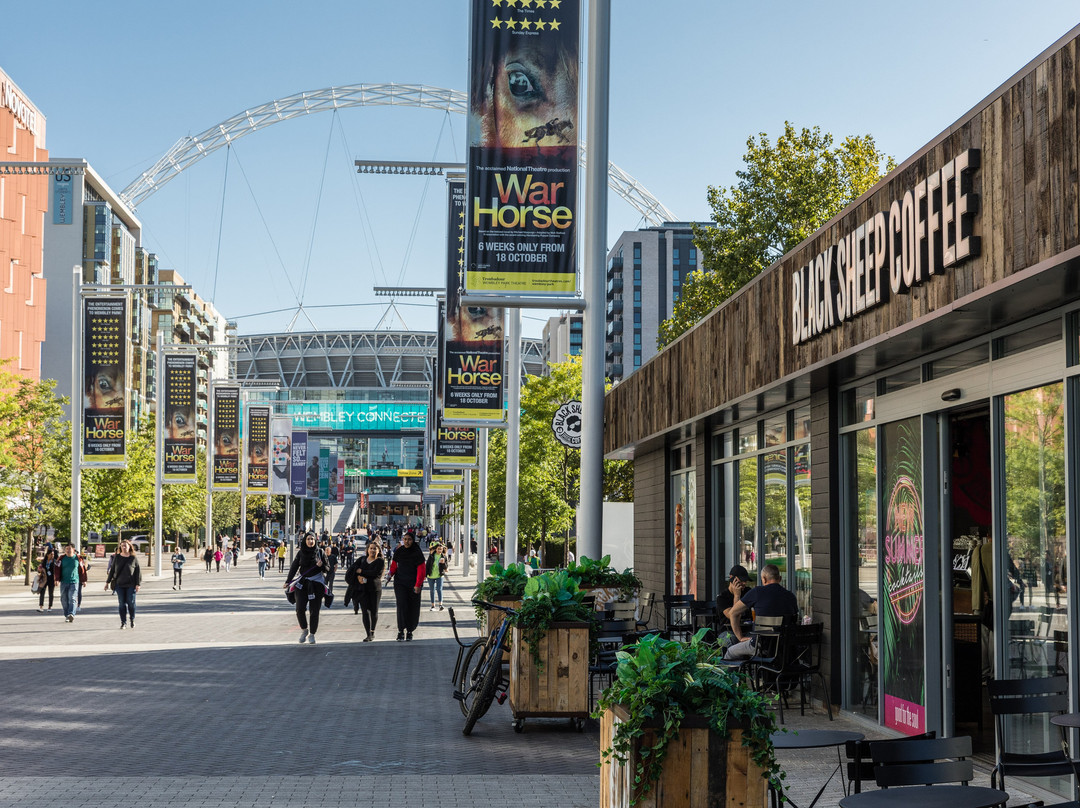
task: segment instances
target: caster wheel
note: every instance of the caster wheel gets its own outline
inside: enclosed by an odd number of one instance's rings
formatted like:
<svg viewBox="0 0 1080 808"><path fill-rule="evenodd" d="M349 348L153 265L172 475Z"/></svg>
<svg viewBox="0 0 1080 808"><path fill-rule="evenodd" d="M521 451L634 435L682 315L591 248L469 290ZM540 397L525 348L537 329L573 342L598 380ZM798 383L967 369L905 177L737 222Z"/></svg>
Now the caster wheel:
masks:
<svg viewBox="0 0 1080 808"><path fill-rule="evenodd" d="M513 728L516 733L522 733L524 728L524 720L516 720L511 723Z"/></svg>
<svg viewBox="0 0 1080 808"><path fill-rule="evenodd" d="M585 725L585 719L581 718L577 718L573 720L573 725L575 730L580 733L584 731Z"/></svg>

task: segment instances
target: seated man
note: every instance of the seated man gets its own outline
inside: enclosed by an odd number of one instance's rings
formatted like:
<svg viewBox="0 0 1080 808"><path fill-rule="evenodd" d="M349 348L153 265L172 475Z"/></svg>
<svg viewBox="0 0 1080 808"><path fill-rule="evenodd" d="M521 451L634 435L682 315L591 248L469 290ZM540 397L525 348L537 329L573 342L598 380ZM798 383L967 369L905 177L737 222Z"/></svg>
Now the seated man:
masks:
<svg viewBox="0 0 1080 808"><path fill-rule="evenodd" d="M763 584L752 588L725 613L731 623L731 628L738 642L730 647L725 654L725 659L747 659L754 655L756 642L753 636L747 638L742 631L741 624L742 617L749 609L753 609L756 617L784 617L794 621L798 615L798 605L795 595L781 585L778 566L767 564L761 569L761 577Z"/></svg>
<svg viewBox="0 0 1080 808"><path fill-rule="evenodd" d="M737 641L735 634L730 630L730 610L750 589L748 572L744 566L737 564L730 569L727 588L717 596L717 610L722 616L718 641L722 649L726 649Z"/></svg>

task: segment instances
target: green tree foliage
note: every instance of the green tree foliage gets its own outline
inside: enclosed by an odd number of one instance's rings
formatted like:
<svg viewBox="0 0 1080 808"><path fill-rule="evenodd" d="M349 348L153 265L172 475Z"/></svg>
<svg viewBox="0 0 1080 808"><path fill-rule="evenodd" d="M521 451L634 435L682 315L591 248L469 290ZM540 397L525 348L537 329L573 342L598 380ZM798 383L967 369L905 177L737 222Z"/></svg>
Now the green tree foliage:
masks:
<svg viewBox="0 0 1080 808"><path fill-rule="evenodd" d="M530 544L540 544L569 530L573 524L579 496L580 452L563 446L554 436L551 425L556 410L567 401L582 399L582 370L580 357L570 357L565 363L551 363L551 375L529 377L521 392L521 428L519 478L519 553ZM506 439L505 430L490 430L489 438L488 532L492 534L505 533L505 499ZM603 491L605 498L614 501L633 501L633 469L630 461L607 461L604 465ZM474 481L474 498L479 487Z"/></svg>
<svg viewBox="0 0 1080 808"><path fill-rule="evenodd" d="M673 316L661 325L657 346L662 348L675 340L788 251L794 248L896 166L893 160L879 151L871 135L845 137L837 147L832 136L816 127L799 131L789 121L774 144L765 133L748 138L743 170L737 171L738 184L727 188L708 186L707 196L716 226L694 226L695 243L701 254L700 268L690 276L673 311Z"/></svg>
<svg viewBox="0 0 1080 808"><path fill-rule="evenodd" d="M0 495L0 525L0 564L13 571L16 555L21 553L35 527L43 523L50 459L68 439L69 432L63 420L65 400L55 394L55 380L40 381L26 378L6 370L0 370Z"/></svg>

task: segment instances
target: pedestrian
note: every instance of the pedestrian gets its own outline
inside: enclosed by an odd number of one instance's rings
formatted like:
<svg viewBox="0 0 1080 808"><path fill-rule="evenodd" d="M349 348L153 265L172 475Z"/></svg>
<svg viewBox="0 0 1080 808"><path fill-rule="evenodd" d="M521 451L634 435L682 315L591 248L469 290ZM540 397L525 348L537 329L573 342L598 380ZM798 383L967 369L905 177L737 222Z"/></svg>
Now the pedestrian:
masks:
<svg viewBox="0 0 1080 808"><path fill-rule="evenodd" d="M211 570L211 565L214 558L214 552L210 546L208 545L205 550L203 555L203 559L205 563L206 567L206 571L208 574Z"/></svg>
<svg viewBox="0 0 1080 808"><path fill-rule="evenodd" d="M228 573L230 572L230 568L233 562L233 556L231 548L226 547L223 552L223 559L225 567L225 571Z"/></svg>
<svg viewBox="0 0 1080 808"><path fill-rule="evenodd" d="M88 580L88 572L90 568L89 557L84 553L80 554L76 553L79 559L79 585L77 591L76 611L81 609L83 590Z"/></svg>
<svg viewBox="0 0 1080 808"><path fill-rule="evenodd" d="M283 540L277 549L278 567L279 573L284 571L286 552L285 544Z"/></svg>
<svg viewBox="0 0 1080 808"><path fill-rule="evenodd" d="M221 563L223 556L222 550L218 549L213 552L213 558L216 565L216 571L220 573L221 567Z"/></svg>
<svg viewBox="0 0 1080 808"><path fill-rule="evenodd" d="M426 575L429 587L430 601L430 611L443 610L443 579L446 573L448 564L444 550L441 544L436 540L432 544L426 563Z"/></svg>
<svg viewBox="0 0 1080 808"><path fill-rule="evenodd" d="M415 542L415 534L411 530L406 532L399 547L394 551L389 570L388 581L393 579L397 610L398 641L411 641L419 620L422 590L426 564L423 552Z"/></svg>
<svg viewBox="0 0 1080 808"><path fill-rule="evenodd" d="M136 608L136 596L141 584L141 570L132 544L125 539L119 543L118 553L114 555L105 585L105 589L113 589L117 596L122 630L126 628L129 621L132 629L134 628L134 620Z"/></svg>
<svg viewBox="0 0 1080 808"><path fill-rule="evenodd" d="M174 581L173 582L173 590L178 590L182 589L182 570L183 566L186 561L186 557L178 545L177 545L174 552L171 557Z"/></svg>
<svg viewBox="0 0 1080 808"><path fill-rule="evenodd" d="M258 571L260 579L265 579L266 568L269 556L264 547L260 546L259 551L256 556L256 560L258 565Z"/></svg>
<svg viewBox="0 0 1080 808"><path fill-rule="evenodd" d="M61 590L60 598L66 622L73 622L77 609L77 593L79 585L81 561L76 554L74 545L69 543L65 548L64 554L59 563L59 575Z"/></svg>
<svg viewBox="0 0 1080 808"><path fill-rule="evenodd" d="M327 565L325 554L317 547L315 534L309 532L305 536L290 567L288 578L284 585L285 590L294 592L297 619L301 630L299 643L315 644L320 612L325 592L324 571ZM310 624L308 617L310 611Z"/></svg>
<svg viewBox="0 0 1080 808"><path fill-rule="evenodd" d="M365 553L351 565L346 574L347 581L352 577L355 582L352 586L352 601L354 605L354 614L363 611L362 619L366 634L364 642L373 641L378 619L378 613L382 588L382 575L385 568L385 561L382 557L381 547L377 541L370 541L366 547Z"/></svg>
<svg viewBox="0 0 1080 808"><path fill-rule="evenodd" d="M234 543L231 550L232 560L232 565L234 566L238 564L239 547L239 543Z"/></svg>
<svg viewBox="0 0 1080 808"><path fill-rule="evenodd" d="M54 600L54 594L57 571L57 561L55 552L51 546L47 549L43 559L38 566L37 571L39 575L43 577L42 585L39 590L39 605L38 612L45 612L45 596L48 592L48 611L52 611Z"/></svg>

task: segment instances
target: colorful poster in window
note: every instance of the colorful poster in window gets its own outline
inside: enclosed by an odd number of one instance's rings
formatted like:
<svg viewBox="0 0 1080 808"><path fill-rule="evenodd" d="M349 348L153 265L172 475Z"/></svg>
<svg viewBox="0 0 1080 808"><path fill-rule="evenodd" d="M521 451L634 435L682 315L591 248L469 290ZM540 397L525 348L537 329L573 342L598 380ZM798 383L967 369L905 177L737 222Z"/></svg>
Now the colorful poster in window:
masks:
<svg viewBox="0 0 1080 808"><path fill-rule="evenodd" d="M317 457L318 461L318 486L316 498L324 502L329 499L330 473L330 459L332 448L330 441L324 440L319 441Z"/></svg>
<svg viewBox="0 0 1080 808"><path fill-rule="evenodd" d="M270 493L274 495L289 495L291 491L292 443L292 419L288 417L272 417L271 422L271 460Z"/></svg>
<svg viewBox="0 0 1080 808"><path fill-rule="evenodd" d="M89 297L84 300L83 371L83 419L82 466L123 466L126 461L127 398L127 341L126 337L127 297L115 296Z"/></svg>
<svg viewBox="0 0 1080 808"><path fill-rule="evenodd" d="M883 429L884 530L881 572L884 607L881 611L879 652L883 676L883 705L885 726L909 735L926 732L926 684L924 639L925 629L925 565L921 430L918 417L886 425Z"/></svg>
<svg viewBox="0 0 1080 808"><path fill-rule="evenodd" d="M471 31L468 178L469 187L468 246L465 287L471 292L488 292L512 295L576 295L577 289L575 244L578 188L580 0L555 0L543 3L493 3L488 0L472 0Z"/></svg>
<svg viewBox="0 0 1080 808"><path fill-rule="evenodd" d="M308 437L307 446L307 461L305 475L305 491L304 496L309 499L319 499L319 487L320 471L319 458L321 440Z"/></svg>
<svg viewBox="0 0 1080 808"><path fill-rule="evenodd" d="M163 394L164 406L162 478L165 483L196 483L196 440L197 436L196 409L197 376L196 357L194 353L179 354L165 354L163 358Z"/></svg>
<svg viewBox="0 0 1080 808"><path fill-rule="evenodd" d="M671 557L672 561L672 595L697 595L696 566L696 480L693 472L675 474L672 478L672 500L673 504Z"/></svg>
<svg viewBox="0 0 1080 808"><path fill-rule="evenodd" d="M240 388L236 386L214 386L213 392L212 455L212 490L240 490L239 421L239 410Z"/></svg>
<svg viewBox="0 0 1080 808"><path fill-rule="evenodd" d="M336 502L340 504L344 503L345 477L345 462L344 458L339 456L337 462L337 475L336 498Z"/></svg>
<svg viewBox="0 0 1080 808"><path fill-rule="evenodd" d="M337 498L338 476L338 454L336 445L330 444L328 448L328 454L326 460L326 473L327 486L326 490L325 501L330 502L336 502Z"/></svg>
<svg viewBox="0 0 1080 808"><path fill-rule="evenodd" d="M504 418L504 309L476 305L462 306L460 292L462 255L464 239L465 189L463 181L450 181L448 185L449 195L448 254L445 311L445 323L441 329L439 372L441 376L442 418L449 422L502 422Z"/></svg>
<svg viewBox="0 0 1080 808"><path fill-rule="evenodd" d="M293 430L291 438L291 465L290 478L291 488L290 492L293 497L302 498L308 495L307 478L308 434L306 430Z"/></svg>
<svg viewBox="0 0 1080 808"><path fill-rule="evenodd" d="M265 493L269 491L270 479L269 461L270 457L270 407L261 405L247 406L247 429L245 434L246 446L246 488L248 492Z"/></svg>

